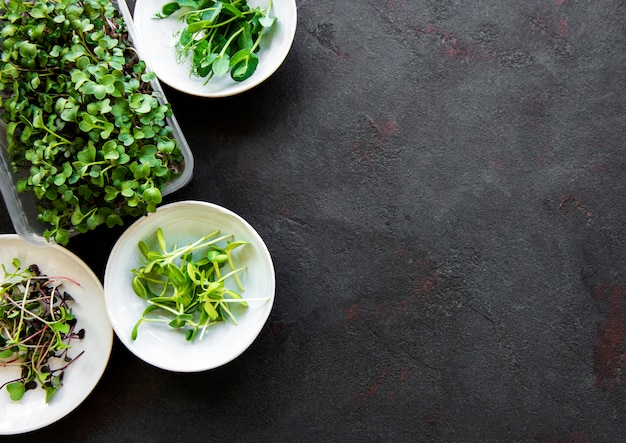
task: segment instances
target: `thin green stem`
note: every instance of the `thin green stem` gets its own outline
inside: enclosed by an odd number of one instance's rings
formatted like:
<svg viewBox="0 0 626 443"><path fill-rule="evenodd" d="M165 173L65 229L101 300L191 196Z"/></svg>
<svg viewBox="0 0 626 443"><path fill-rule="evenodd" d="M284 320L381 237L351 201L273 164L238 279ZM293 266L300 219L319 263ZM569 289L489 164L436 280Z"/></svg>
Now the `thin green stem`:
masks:
<svg viewBox="0 0 626 443"><path fill-rule="evenodd" d="M235 31L227 41L221 51L219 55L221 57L223 57L226 52L226 51L232 42L237 36L243 32L244 28L239 28L236 32Z"/></svg>
<svg viewBox="0 0 626 443"><path fill-rule="evenodd" d="M179 311L168 306L164 305L160 303L153 302L152 300L148 300L148 303L162 309L167 311L175 315L179 315Z"/></svg>

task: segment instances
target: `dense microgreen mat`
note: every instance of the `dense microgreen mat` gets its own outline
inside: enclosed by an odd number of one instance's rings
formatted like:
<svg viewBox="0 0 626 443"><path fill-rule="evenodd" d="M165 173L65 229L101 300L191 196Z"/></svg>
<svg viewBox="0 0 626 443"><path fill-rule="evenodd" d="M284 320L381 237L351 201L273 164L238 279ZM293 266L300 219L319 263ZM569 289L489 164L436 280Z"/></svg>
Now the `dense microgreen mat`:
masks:
<svg viewBox="0 0 626 443"><path fill-rule="evenodd" d="M33 193L38 203L37 219L45 225L44 237L66 245L72 233L89 231L101 225L111 226L122 225L124 216L136 217L154 211L162 199L162 190L184 169L184 158L167 120L173 113L151 86L155 74L148 71L129 41L127 29L122 17L109 0L56 0L38 1L8 0L0 6L1 31L0 86L1 118L6 122L7 147L12 173L18 174L17 191Z"/></svg>

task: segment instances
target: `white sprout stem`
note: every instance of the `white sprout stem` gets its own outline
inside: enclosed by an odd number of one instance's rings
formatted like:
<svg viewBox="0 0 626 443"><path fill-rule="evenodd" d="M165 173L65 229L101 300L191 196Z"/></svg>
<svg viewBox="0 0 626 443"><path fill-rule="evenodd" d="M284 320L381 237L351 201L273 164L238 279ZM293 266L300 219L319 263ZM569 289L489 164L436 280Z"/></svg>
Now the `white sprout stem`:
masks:
<svg viewBox="0 0 626 443"><path fill-rule="evenodd" d="M159 323L168 323L172 321L168 319L156 318L143 318L142 322Z"/></svg>
<svg viewBox="0 0 626 443"><path fill-rule="evenodd" d="M19 305L21 304L16 303L13 299L9 298L8 300L15 306L19 308L22 312L19 326L21 327L24 312L25 313L27 313L33 317L39 320L45 324L49 324L51 322L49 322L44 319L43 319L32 312L25 308L24 304ZM18 331L20 330L18 327Z"/></svg>
<svg viewBox="0 0 626 443"><path fill-rule="evenodd" d="M51 290L49 303L50 315L52 319L53 322L57 321L56 320L54 314L54 301L55 293L57 289L60 285L54 285Z"/></svg>
<svg viewBox="0 0 626 443"><path fill-rule="evenodd" d="M165 262L170 264L179 257L187 252L191 252L198 248L203 247L209 246L219 242L233 237L233 234L224 235L224 236L213 239L210 238L210 236L203 238L189 245L172 251L166 254L169 255L165 261Z"/></svg>
<svg viewBox="0 0 626 443"><path fill-rule="evenodd" d="M11 332L5 325L4 330L5 337L9 339L8 341L12 341L13 339L13 335L12 337Z"/></svg>
<svg viewBox="0 0 626 443"><path fill-rule="evenodd" d="M218 282L224 281L225 280L229 277L237 274L237 272L241 271L246 269L246 267L241 267L221 276L217 281Z"/></svg>
<svg viewBox="0 0 626 443"><path fill-rule="evenodd" d="M23 324L24 312L27 311L25 307L25 303L27 299L29 293L29 289L31 281L30 277L27 281L21 306L14 301L11 297L8 298L9 302L20 308L20 319L18 325L18 329L17 327L18 335L21 330ZM44 321L35 315L32 313L30 314L34 316L42 321Z"/></svg>
<svg viewBox="0 0 626 443"><path fill-rule="evenodd" d="M240 280L238 275L235 273L234 277L238 286L239 290L243 292L244 291L244 287ZM227 253L228 261L231 270L235 271L235 267L233 261L232 256L229 251L228 255Z"/></svg>
<svg viewBox="0 0 626 443"><path fill-rule="evenodd" d="M224 311L225 310L228 315L231 319L234 324L236 325L238 324L237 320L226 305L222 306L222 307Z"/></svg>
<svg viewBox="0 0 626 443"><path fill-rule="evenodd" d="M216 322L211 322L210 319L207 319L207 322L202 326L202 330L199 337L198 338L199 341L202 341L202 337L203 338L205 333L209 326L212 326L216 324Z"/></svg>

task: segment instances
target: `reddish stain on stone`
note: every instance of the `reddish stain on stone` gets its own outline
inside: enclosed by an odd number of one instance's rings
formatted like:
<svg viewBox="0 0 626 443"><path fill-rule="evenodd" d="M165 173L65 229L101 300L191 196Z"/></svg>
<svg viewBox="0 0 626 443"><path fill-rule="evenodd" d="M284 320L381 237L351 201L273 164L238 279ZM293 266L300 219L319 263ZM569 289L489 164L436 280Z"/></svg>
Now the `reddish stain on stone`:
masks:
<svg viewBox="0 0 626 443"><path fill-rule="evenodd" d="M357 321L377 321L396 317L400 318L411 314L416 304L425 303L435 303L435 298L433 292L438 290L446 276L437 266L434 262L425 257L417 256L401 246L395 253L396 260L402 261L403 266L410 265L413 270L409 286L406 294L401 294L393 301L373 306L369 303L353 304L348 307L346 313L346 323L349 325ZM391 259L390 270L396 266Z"/></svg>
<svg viewBox="0 0 626 443"><path fill-rule="evenodd" d="M593 348L594 360L594 369L596 378L595 386L607 393L611 393L618 389L626 388L626 286L600 286L593 294L596 299L602 302L604 319L597 329L596 334L596 340Z"/></svg>
<svg viewBox="0 0 626 443"><path fill-rule="evenodd" d="M563 5L564 4L564 0L556 0L556 4L559 6Z"/></svg>
<svg viewBox="0 0 626 443"><path fill-rule="evenodd" d="M407 310L411 303L409 299L404 299L394 304L388 303L380 305L370 312L370 317L374 319L381 319L400 316L406 314Z"/></svg>
<svg viewBox="0 0 626 443"><path fill-rule="evenodd" d="M463 44L454 34L446 32L439 28L429 23L423 31L428 35L432 35L437 37L443 46L445 55L450 58L461 59L468 59L473 55L474 51L473 47L470 45Z"/></svg>
<svg viewBox="0 0 626 443"><path fill-rule="evenodd" d="M494 158L490 160L490 166L495 169L500 169L502 165L502 159L500 158Z"/></svg>
<svg viewBox="0 0 626 443"><path fill-rule="evenodd" d="M608 165L602 164L591 165L591 171L595 174L603 174L608 172L610 168L609 167Z"/></svg>
<svg viewBox="0 0 626 443"><path fill-rule="evenodd" d="M549 114L549 100L548 87L544 86L540 91L540 93L534 97L528 105L527 110L527 114L538 119L545 117ZM534 127L538 126L539 123L536 119L533 124L532 122L529 126Z"/></svg>
<svg viewBox="0 0 626 443"><path fill-rule="evenodd" d="M286 218L287 218L291 217L292 213L292 208L294 201L294 200L293 196L287 196L283 202L283 203L279 210L280 215Z"/></svg>
<svg viewBox="0 0 626 443"><path fill-rule="evenodd" d="M559 211L566 219L574 219L575 216L582 215L587 222L591 222L594 214L585 201L587 196L579 196L571 194L567 194L560 197Z"/></svg>
<svg viewBox="0 0 626 443"><path fill-rule="evenodd" d="M440 283L440 276L438 272L433 272L427 275L414 278L412 284L412 291L414 295L421 296L427 295L435 288L439 287Z"/></svg>
<svg viewBox="0 0 626 443"><path fill-rule="evenodd" d="M402 368L399 379L401 381L405 381L405 380L407 376L409 371L408 367L403 367L405 368Z"/></svg>
<svg viewBox="0 0 626 443"><path fill-rule="evenodd" d="M394 317L403 316L409 314L412 306L421 300L425 300L430 303L431 302L429 298L433 291L440 286L440 280L442 276L437 270L422 276L412 278L411 296L397 301L394 303L387 303L379 305L370 311L367 315L371 320L379 320ZM348 321L351 322L357 318L358 312L354 305L349 309L348 316Z"/></svg>
<svg viewBox="0 0 626 443"><path fill-rule="evenodd" d="M375 384L368 385L363 389L354 393L354 396L357 398L364 399L368 399L374 396L378 391L379 387L378 383L373 383Z"/></svg>
<svg viewBox="0 0 626 443"><path fill-rule="evenodd" d="M357 141L353 144L352 151L356 158L361 162L367 164L372 164L374 161L370 154L367 151L367 147L364 147L360 141Z"/></svg>
<svg viewBox="0 0 626 443"><path fill-rule="evenodd" d="M388 400L393 400L397 395L400 384L406 380L406 376L410 368L403 364L397 365L394 364L382 370L369 382L365 384L363 388L353 392L353 397L362 400L367 400L371 399L379 394L384 395Z"/></svg>
<svg viewBox="0 0 626 443"><path fill-rule="evenodd" d="M411 279L412 294L418 298L412 299L415 301L429 297L433 291L440 287L442 278L445 277L435 263L423 257L421 257L416 260L418 267L416 275Z"/></svg>
<svg viewBox="0 0 626 443"><path fill-rule="evenodd" d="M349 308L348 310L347 319L349 323L357 319L359 315L358 306L357 304L352 304Z"/></svg>
<svg viewBox="0 0 626 443"><path fill-rule="evenodd" d="M402 247L397 250L396 254L401 260L409 262L412 262L413 258L411 253Z"/></svg>
<svg viewBox="0 0 626 443"><path fill-rule="evenodd" d="M484 144L480 149L482 155L485 161L486 161L490 168L495 169L500 169L504 162L503 158L496 153L491 146Z"/></svg>
<svg viewBox="0 0 626 443"><path fill-rule="evenodd" d="M550 144L545 144L534 157L533 161L536 166L542 166L546 164L554 149Z"/></svg>
<svg viewBox="0 0 626 443"><path fill-rule="evenodd" d="M550 18L544 18L532 16L528 16L528 21L536 28L538 28L543 36L548 36L559 39L566 39L570 33L569 25L566 18L564 17L559 18L556 22Z"/></svg>
<svg viewBox="0 0 626 443"><path fill-rule="evenodd" d="M566 38L569 36L569 32L567 20L563 17L561 17L558 22L557 27L556 35L560 38Z"/></svg>
<svg viewBox="0 0 626 443"><path fill-rule="evenodd" d="M423 421L427 424L431 426L435 426L439 424L442 418L449 410L441 405L435 405L432 409L425 413L423 417Z"/></svg>
<svg viewBox="0 0 626 443"><path fill-rule="evenodd" d="M411 299L403 299L395 303L386 303L383 305L378 305L372 310L366 312L356 303L352 304L348 309L346 316L346 323L350 324L361 319L364 314L367 321L400 316L405 314L411 303Z"/></svg>
<svg viewBox="0 0 626 443"><path fill-rule="evenodd" d="M375 137L381 140L386 140L399 131L399 124L392 120L385 120L381 121L375 120L370 119L369 121Z"/></svg>
<svg viewBox="0 0 626 443"><path fill-rule="evenodd" d="M400 131L400 126L396 121L389 119L374 119L366 116L367 123L363 126L362 136L353 143L351 150L353 155L359 162L367 165L371 165L383 160L386 156L385 147L391 137Z"/></svg>
<svg viewBox="0 0 626 443"><path fill-rule="evenodd" d="M271 324L271 335L274 340L279 340L283 338L285 334L284 322L280 321L276 321Z"/></svg>

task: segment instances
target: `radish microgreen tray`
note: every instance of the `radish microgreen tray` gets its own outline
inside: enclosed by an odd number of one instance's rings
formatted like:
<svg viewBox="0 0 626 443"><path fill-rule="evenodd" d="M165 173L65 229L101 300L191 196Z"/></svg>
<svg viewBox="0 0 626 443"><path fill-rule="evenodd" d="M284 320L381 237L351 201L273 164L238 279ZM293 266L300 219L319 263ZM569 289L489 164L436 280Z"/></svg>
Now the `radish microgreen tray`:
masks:
<svg viewBox="0 0 626 443"><path fill-rule="evenodd" d="M12 173L17 174L17 191L31 193L36 197L39 220L46 228L42 236L63 245L67 244L72 233L86 232L102 225L110 227L123 224L123 216L135 217L154 211L162 201L162 190L184 169L184 157L167 119L173 114L150 84L156 77L139 58L130 41L125 22L109 0L38 0L32 1L8 0L0 4L1 42L0 66L1 118L6 124L7 149Z"/></svg>

